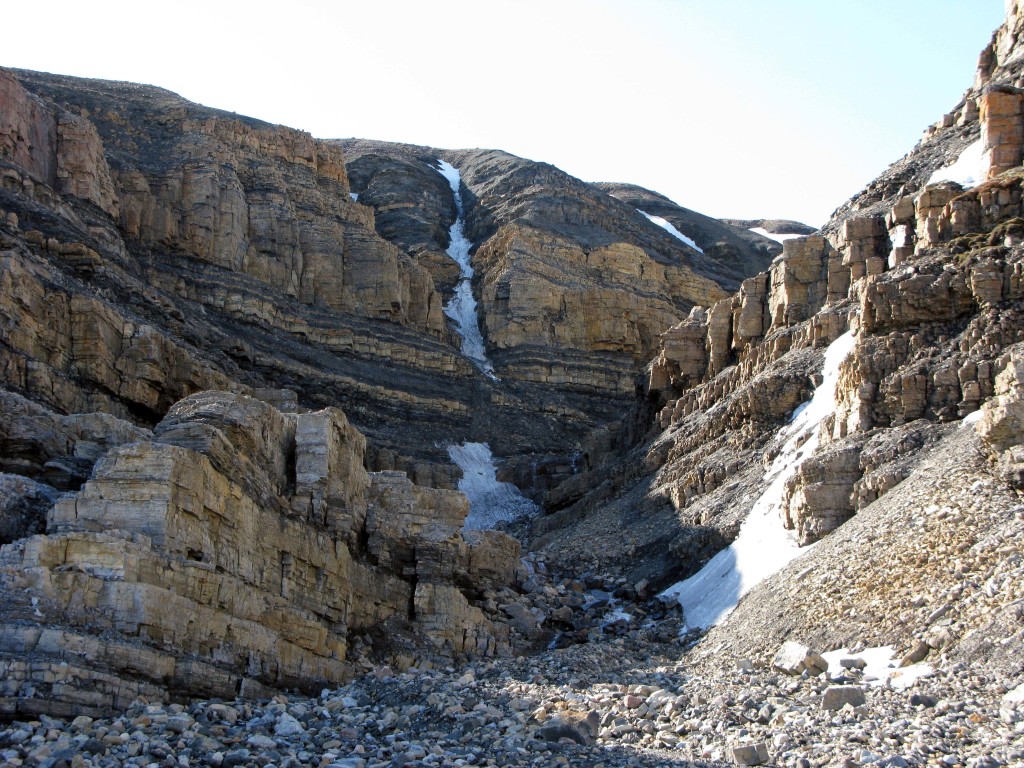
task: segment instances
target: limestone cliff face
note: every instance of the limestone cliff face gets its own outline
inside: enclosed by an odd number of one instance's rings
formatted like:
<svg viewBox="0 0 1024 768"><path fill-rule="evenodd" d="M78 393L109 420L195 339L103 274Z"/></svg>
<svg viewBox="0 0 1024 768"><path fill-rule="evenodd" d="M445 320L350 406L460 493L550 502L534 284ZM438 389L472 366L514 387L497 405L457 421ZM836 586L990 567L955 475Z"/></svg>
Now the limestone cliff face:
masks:
<svg viewBox="0 0 1024 768"><path fill-rule="evenodd" d="M999 514L1018 515L1007 500L1024 485L1024 393L1024 102L1019 48L1024 11L1015 6L982 58L972 90L908 155L843 207L819 233L792 241L759 273L739 245L704 257L635 210L686 220L670 203L631 187L602 188L505 153L314 140L306 134L208 110L156 89L0 71L0 714L99 714L134 700L318 688L367 668L366 648L395 666L517 651L528 638L518 628L519 543L500 533L461 534L467 508L443 443L486 438L499 455L519 455L509 474L548 492L530 544L558 569L619 573L659 585L693 571L732 538L781 446L780 430L818 383L824 347L849 329L857 341L839 370L838 408L823 424L820 447L785 484L779 521L806 544L871 514L870 542L885 537L876 513L896 497L902 520L926 516L949 467L974 478L984 460ZM456 208L435 164L441 158L460 168L484 339L501 381L489 381L461 356L440 309L455 277L444 251ZM823 639L854 628L846 596L819 580L829 609L801 594L790 620L774 595L764 625L777 635L794 626ZM900 617L918 549L903 547L894 580L841 572L850 593L877 595L870 610ZM976 140L983 160L978 185L928 181ZM989 560L1003 551L979 530L948 538L951 552ZM952 424L981 409L977 438L951 440ZM934 460L935 489L904 482ZM887 632L926 634L916 613ZM939 647L954 647L964 627L949 625ZM945 584L962 576L932 566L926 573Z"/></svg>
<svg viewBox="0 0 1024 768"><path fill-rule="evenodd" d="M371 437L370 465L383 469L403 469L419 481L451 488L456 476L439 441L468 439L476 429L474 412L492 399L485 382L459 352L429 271L375 232L373 208L351 200L342 150L300 132L202 108L159 89L22 72L1 72L4 108L0 112L0 235L3 386L61 413L105 412L150 428L181 398L199 390L292 389L304 407L341 406ZM530 398L507 393L498 415L480 422L507 436L506 454L538 432L552 436L550 448L572 438L552 434Z"/></svg>
<svg viewBox="0 0 1024 768"><path fill-rule="evenodd" d="M363 140L347 140L339 144L345 151L349 178L360 203L373 209L376 231L413 258L431 273L435 283L445 296L449 296L459 278L459 266L446 254L449 227L457 216L451 186L437 170L438 153L425 148L419 151L409 148L403 151L393 145Z"/></svg>
<svg viewBox="0 0 1024 768"><path fill-rule="evenodd" d="M461 171L468 235L477 246L472 256L481 327L498 375L568 392L589 392L618 398L632 391L636 370L655 349L658 334L676 322L694 303L705 303L756 270L750 263L723 265L695 251L599 187L581 182L552 167L495 151L435 149L349 139L341 144L350 155L358 195L378 211L378 231L430 269L439 285L452 284L455 273L439 256L447 244L447 231L437 229L438 213L450 224L455 212L441 176L433 170L442 158Z"/></svg>
<svg viewBox="0 0 1024 768"><path fill-rule="evenodd" d="M737 290L742 280L767 269L774 257L781 253L782 248L779 243L750 230L765 222L741 222L737 224L712 218L678 205L664 196L635 185L619 183L602 183L595 185L617 199L649 215L662 218L672 225L682 234L693 240L703 253L698 268L701 273L712 277L729 291ZM814 229L804 226L800 234L812 234Z"/></svg>
<svg viewBox="0 0 1024 768"><path fill-rule="evenodd" d="M100 713L126 705L137 696L229 696L288 688L316 690L362 669L348 654L350 640L390 625L403 626L412 644L375 646L379 658L402 667L418 659L491 656L509 649L510 628L474 605L483 591L513 584L518 564L519 544L503 533L483 532L466 541L459 532L469 504L458 492L417 487L401 472L367 473L363 468L365 440L337 409L291 415L247 396L204 391L178 402L150 437L120 445L105 454L80 492L62 497L49 513L45 534L24 538L0 550L0 588L7 608L0 617L0 662L6 674L2 711ZM38 624L20 621L25 592L34 596Z"/></svg>
<svg viewBox="0 0 1024 768"><path fill-rule="evenodd" d="M344 156L335 145L317 141L303 132L208 110L156 89L113 83L93 83L88 92L73 80L20 72L19 85L51 103L49 120L55 121L54 145L37 149L57 161L27 168L30 172L54 170L58 191L95 202L118 222L123 235L148 248L171 248L225 270L250 276L303 303L387 319L440 334L444 325L429 277L395 249L372 237L372 211L349 200Z"/></svg>
<svg viewBox="0 0 1024 768"><path fill-rule="evenodd" d="M839 210L819 235L789 241L766 273L747 279L732 297L695 311L662 336L660 351L650 365L646 392L628 419L591 435L584 460L592 469L567 481L547 495L547 515L536 522L534 547L574 568L616 570L635 578L672 579L694 571L736 534L738 525L764 485L764 471L781 446L777 433L813 389L824 346L850 327L857 333L855 349L840 369L837 412L823 424L821 449L801 466L784 491L780 521L804 544L820 539L904 481L944 433L941 426L977 411L997 393L997 378L1024 337L1021 156L1024 112L1020 107L1021 57L1017 55L1021 10L1015 7L981 59L977 82L953 112L928 131L919 146ZM934 172L979 140L980 183L968 189L955 182L927 183ZM1004 475L1014 481L1017 464L1010 448L999 446ZM587 553L601 550L601 561Z"/></svg>
<svg viewBox="0 0 1024 768"><path fill-rule="evenodd" d="M450 189L434 169L437 158L354 151L348 168L342 144L195 105L156 88L0 70L0 541L1 713L100 713L138 697L226 696L288 688L314 689L365 669L367 645L378 660L397 665L510 652L523 639L498 610L516 600L519 544L501 533L460 534L467 507L444 444L482 438L500 455L546 454L567 455L587 430L618 415L660 334L700 299L725 293L691 264L692 254L613 198L561 174L544 171L564 200L551 208L536 189L512 186L523 207L520 221L499 205L498 185L531 179L530 165L506 155L491 170L473 165L480 193L465 189L475 227L487 243L481 265L484 328L503 380L487 380L461 355L441 308L455 275L444 249L455 211ZM514 303L499 298L505 277Z"/></svg>
<svg viewBox="0 0 1024 768"><path fill-rule="evenodd" d="M404 469L421 481L451 486L451 469L440 441L486 440L502 456L570 453L587 430L616 416L631 395L636 374L657 345L657 335L678 321L694 303L723 293L702 274L700 256L613 198L562 173L498 153L477 153L465 161L468 227L481 246L477 283L483 332L502 379L500 386L482 376L463 357L442 308L458 272L445 250L455 212L450 190L434 168L439 157L462 163L462 155L366 142L319 141L302 132L208 109L156 88L11 71L0 73L5 108L0 115L1 192L4 280L4 385L63 413L104 411L151 428L177 400L197 390L291 389L304 407L341 406L371 439L371 466Z"/></svg>
<svg viewBox="0 0 1024 768"><path fill-rule="evenodd" d="M555 168L497 152L461 152L452 155L475 202L467 215L473 240L481 244L474 258L479 265L482 325L494 349L494 362L521 377L565 387L594 386L621 391L631 390L631 371L655 349L657 336L694 305L725 294L720 286L705 274L701 255L643 217L640 213L593 186L578 181Z"/></svg>

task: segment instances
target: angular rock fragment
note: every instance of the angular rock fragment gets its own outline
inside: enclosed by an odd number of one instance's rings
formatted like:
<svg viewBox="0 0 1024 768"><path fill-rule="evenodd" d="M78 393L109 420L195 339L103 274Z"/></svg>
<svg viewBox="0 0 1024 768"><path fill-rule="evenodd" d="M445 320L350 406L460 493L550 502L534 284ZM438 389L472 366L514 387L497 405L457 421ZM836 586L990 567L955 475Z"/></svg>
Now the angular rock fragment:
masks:
<svg viewBox="0 0 1024 768"><path fill-rule="evenodd" d="M786 641L777 652L773 659L773 665L779 670L791 675L799 675L806 671L813 675L817 675L827 671L828 663L815 651L804 645L794 641Z"/></svg>
<svg viewBox="0 0 1024 768"><path fill-rule="evenodd" d="M848 704L855 707L865 704L866 700L865 692L863 687L850 685L834 685L827 687L823 695L821 705L824 710L837 710Z"/></svg>

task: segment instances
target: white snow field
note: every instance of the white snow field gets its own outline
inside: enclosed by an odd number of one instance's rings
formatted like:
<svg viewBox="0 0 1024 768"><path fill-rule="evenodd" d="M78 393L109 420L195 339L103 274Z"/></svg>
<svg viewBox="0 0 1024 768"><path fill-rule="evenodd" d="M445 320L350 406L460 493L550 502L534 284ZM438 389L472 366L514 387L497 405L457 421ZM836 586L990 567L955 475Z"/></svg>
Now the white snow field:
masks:
<svg viewBox="0 0 1024 768"><path fill-rule="evenodd" d="M660 596L667 601L675 600L683 607L685 625L692 629L705 629L723 620L736 606L740 598L758 583L780 570L803 551L789 532L784 529L779 513L785 486L802 462L814 453L819 443L818 428L824 418L835 411L835 391L840 365L854 347L853 331L841 335L826 350L821 383L815 390L811 399L796 409L790 423L782 432L785 443L767 473L768 486L754 503L732 544L717 554L696 574L666 589Z"/></svg>
<svg viewBox="0 0 1024 768"><path fill-rule="evenodd" d="M806 236L805 235L795 234L777 234L768 232L767 230L761 227L755 227L748 230L783 244L787 240Z"/></svg>
<svg viewBox="0 0 1024 768"><path fill-rule="evenodd" d="M828 671L831 677L841 675L845 671L839 662L845 658L862 659L866 665L863 670L864 680L867 684L877 687L889 687L899 690L905 690L919 679L933 675L935 670L932 666L926 663L911 664L905 667L900 667L893 648L889 646L862 649L856 653L844 648L820 654L828 663Z"/></svg>
<svg viewBox="0 0 1024 768"><path fill-rule="evenodd" d="M934 184L945 181L953 181L966 188L974 187L983 180L984 175L982 165L983 146L981 138L964 149L956 161L951 165L938 169L932 174L927 183Z"/></svg>

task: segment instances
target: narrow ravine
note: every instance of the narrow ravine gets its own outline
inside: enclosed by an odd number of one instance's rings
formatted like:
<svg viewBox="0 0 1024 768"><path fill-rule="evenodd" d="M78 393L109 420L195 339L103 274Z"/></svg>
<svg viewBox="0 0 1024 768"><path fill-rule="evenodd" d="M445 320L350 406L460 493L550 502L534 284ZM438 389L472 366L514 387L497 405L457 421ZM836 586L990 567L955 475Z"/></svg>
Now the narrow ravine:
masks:
<svg viewBox="0 0 1024 768"><path fill-rule="evenodd" d="M470 512L463 526L465 530L489 529L502 521L508 521L537 512L537 505L525 497L514 484L497 481L497 469L488 443L467 442L447 447L449 455L464 473L457 488L466 495L470 503ZM448 181L453 193L457 216L449 231L450 241L447 253L460 267L460 278L454 295L444 308L445 314L454 321L462 342L461 353L492 381L499 381L487 356L477 313L477 303L472 291L473 270L470 259L472 244L465 236L464 208L461 192L461 178L459 170L446 161L439 160L437 169Z"/></svg>
<svg viewBox="0 0 1024 768"><path fill-rule="evenodd" d="M736 606L740 598L756 585L781 569L809 547L800 548L795 539L783 526L779 513L786 484L802 463L816 451L819 444L819 427L823 420L835 410L835 390L841 364L853 349L855 338L851 330L832 342L826 351L821 381L810 400L796 409L790 422L780 434L786 441L767 472L768 486L753 505L736 538L729 547L718 553L699 572L661 592L662 599L677 601L683 609L686 626L692 629L705 629L722 621Z"/></svg>
<svg viewBox="0 0 1024 768"><path fill-rule="evenodd" d="M452 189L458 217L449 229L450 243L446 253L460 266L460 278L453 297L444 307L444 313L455 322L457 330L462 340L461 353L491 379L497 380L492 365L488 359L477 313L477 303L472 291L472 280L474 273L470 258L471 243L465 236L464 208L461 192L461 178L459 170L444 160L439 160L437 169L446 179Z"/></svg>

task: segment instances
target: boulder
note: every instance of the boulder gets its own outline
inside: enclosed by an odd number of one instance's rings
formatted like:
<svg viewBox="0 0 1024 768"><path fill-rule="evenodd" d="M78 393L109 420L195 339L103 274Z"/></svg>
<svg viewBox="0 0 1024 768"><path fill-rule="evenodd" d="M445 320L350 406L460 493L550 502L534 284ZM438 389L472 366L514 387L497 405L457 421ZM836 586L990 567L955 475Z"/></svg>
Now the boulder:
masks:
<svg viewBox="0 0 1024 768"><path fill-rule="evenodd" d="M773 666L781 671L791 675L799 675L806 671L812 675L822 674L827 671L828 663L817 652L812 650L807 646L794 641L786 641L779 649L773 659Z"/></svg>
<svg viewBox="0 0 1024 768"><path fill-rule="evenodd" d="M770 760L770 756L766 745L763 741L754 743L736 746L732 750L732 756L733 760L737 765L748 766L755 766L768 764Z"/></svg>
<svg viewBox="0 0 1024 768"><path fill-rule="evenodd" d="M822 698L821 707L826 710L838 710L847 705L855 707L860 706L866 703L866 697L864 688L860 686L846 685L833 685L826 688Z"/></svg>

